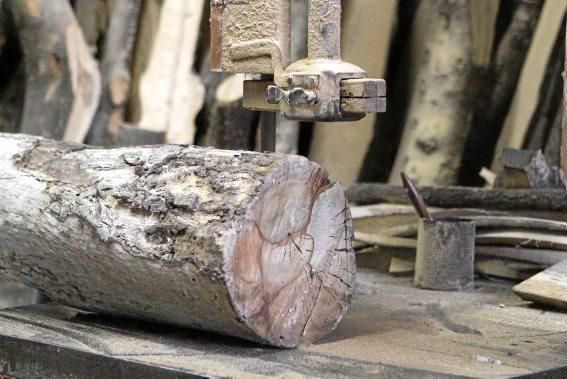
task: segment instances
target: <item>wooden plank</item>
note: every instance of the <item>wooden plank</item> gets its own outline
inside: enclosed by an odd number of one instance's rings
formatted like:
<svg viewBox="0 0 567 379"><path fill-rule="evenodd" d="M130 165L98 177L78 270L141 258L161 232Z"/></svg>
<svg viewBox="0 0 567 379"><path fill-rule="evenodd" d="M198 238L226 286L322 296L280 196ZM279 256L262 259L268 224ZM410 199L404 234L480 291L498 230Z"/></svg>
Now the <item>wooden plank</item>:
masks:
<svg viewBox="0 0 567 379"><path fill-rule="evenodd" d="M468 2L472 30L473 58L473 65L485 68L489 66L491 60L497 19L500 5L500 0L477 0L472 2Z"/></svg>
<svg viewBox="0 0 567 379"><path fill-rule="evenodd" d="M564 260L514 287L513 291L524 300L530 301L554 307L567 312L567 260Z"/></svg>
<svg viewBox="0 0 567 379"><path fill-rule="evenodd" d="M359 66L366 70L370 77L377 78L384 76L389 51L391 34L396 21L398 0L358 0L345 2L344 9L342 41L343 59ZM317 123L314 128L314 133L311 145L310 159L320 164L330 172L331 176L340 181L346 186L352 184L357 178L372 137L376 116L371 114L359 122L335 123Z"/></svg>

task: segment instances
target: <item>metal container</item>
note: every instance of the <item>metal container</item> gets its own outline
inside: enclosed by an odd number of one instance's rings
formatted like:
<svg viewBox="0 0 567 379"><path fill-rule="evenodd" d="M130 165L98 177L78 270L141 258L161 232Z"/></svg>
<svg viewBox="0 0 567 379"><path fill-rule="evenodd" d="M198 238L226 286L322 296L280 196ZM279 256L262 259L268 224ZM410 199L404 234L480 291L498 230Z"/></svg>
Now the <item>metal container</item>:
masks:
<svg viewBox="0 0 567 379"><path fill-rule="evenodd" d="M420 220L418 231L418 241L414 281L415 285L421 288L436 290L454 291L471 289L474 284L475 226L474 221L452 218L437 218L433 221Z"/></svg>

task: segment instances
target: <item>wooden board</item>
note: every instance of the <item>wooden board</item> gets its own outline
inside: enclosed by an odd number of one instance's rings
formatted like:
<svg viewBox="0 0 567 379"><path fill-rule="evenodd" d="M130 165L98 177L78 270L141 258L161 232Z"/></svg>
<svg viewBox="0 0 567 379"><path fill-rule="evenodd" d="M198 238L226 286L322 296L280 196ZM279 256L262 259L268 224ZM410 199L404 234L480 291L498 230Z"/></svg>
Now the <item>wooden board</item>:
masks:
<svg viewBox="0 0 567 379"><path fill-rule="evenodd" d="M554 307L567 312L567 259L557 264L540 273L521 283L513 288L514 292L524 300L530 301Z"/></svg>

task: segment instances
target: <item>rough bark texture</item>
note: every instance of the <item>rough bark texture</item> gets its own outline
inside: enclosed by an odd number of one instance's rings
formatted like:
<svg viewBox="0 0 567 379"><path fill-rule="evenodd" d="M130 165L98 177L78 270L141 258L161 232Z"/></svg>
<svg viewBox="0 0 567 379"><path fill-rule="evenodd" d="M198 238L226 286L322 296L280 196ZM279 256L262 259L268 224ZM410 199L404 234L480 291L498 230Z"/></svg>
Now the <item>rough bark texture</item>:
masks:
<svg viewBox="0 0 567 379"><path fill-rule="evenodd" d="M495 51L493 61L485 75L481 77L481 83L475 83L479 95L474 100L475 113L473 117L473 127L466 143L460 177L461 182L468 184L482 185L482 179L477 176L482 167L489 167L494 154L498 138L515 92L522 69L537 23L542 6L543 0L519 0L510 23L503 35Z"/></svg>
<svg viewBox="0 0 567 379"><path fill-rule="evenodd" d="M412 176L421 185L432 185L456 184L464 144L468 129L470 109L468 102L469 83L472 67L472 47L470 22L468 8L461 2L442 0L421 2L416 18L426 18L428 25L425 35L414 37L422 40L418 53L415 84L405 123L403 136L394 166L390 176L390 183L400 183L400 173L405 172Z"/></svg>
<svg viewBox="0 0 567 379"><path fill-rule="evenodd" d="M25 133L60 139L64 136L69 120L73 120L72 128L81 128L85 124L90 124L96 105L93 110L92 103L97 101L96 86L98 82L96 65L89 55L87 46L69 3L64 0L36 0L24 1L10 0L9 5L14 17L25 59L26 77L25 106L23 115L21 131Z"/></svg>
<svg viewBox="0 0 567 379"><path fill-rule="evenodd" d="M242 150L253 150L254 146L253 139L254 133L258 124L258 113L243 108L243 92L244 74L229 74L216 88L214 99L208 106L208 128L207 132L206 145L221 149ZM215 76L219 74L211 72L210 74Z"/></svg>
<svg viewBox="0 0 567 379"><path fill-rule="evenodd" d="M130 89L130 66L133 47L137 29L141 0L116 0L109 28L106 36L101 65L101 73L103 90L99 106L95 115L87 140L90 145L107 145L114 141L119 130L119 126L124 120L124 112Z"/></svg>
<svg viewBox="0 0 567 379"><path fill-rule="evenodd" d="M526 210L563 211L567 210L567 191L563 190L499 190L465 187L421 187L420 191L426 204L433 207L462 208L479 208L509 210ZM385 202L399 204L411 204L404 187L370 183L362 183L351 187L346 193L349 201L361 204L372 204Z"/></svg>
<svg viewBox="0 0 567 379"><path fill-rule="evenodd" d="M0 274L44 290L51 299L79 308L103 313L133 317L214 331L287 348L319 338L333 330L346 310L353 290L355 270L350 214L341 185L331 183L322 167L301 157L215 150L181 146L106 149L90 149L81 145L70 145L28 136L0 134Z"/></svg>

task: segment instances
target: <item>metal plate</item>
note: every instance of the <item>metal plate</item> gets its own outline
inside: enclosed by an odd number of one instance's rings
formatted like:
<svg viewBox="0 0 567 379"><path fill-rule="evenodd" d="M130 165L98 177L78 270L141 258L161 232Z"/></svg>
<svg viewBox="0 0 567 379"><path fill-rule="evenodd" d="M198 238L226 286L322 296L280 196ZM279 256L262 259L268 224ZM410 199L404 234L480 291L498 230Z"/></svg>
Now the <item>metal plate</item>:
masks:
<svg viewBox="0 0 567 379"><path fill-rule="evenodd" d="M290 17L290 0L275 0L271 1L259 0L211 0L211 70L238 73L259 73L270 74L274 72L274 63L271 57L267 55L265 50L267 45L276 47L281 55L281 60L280 64L284 67L290 63L290 30L291 26ZM241 53L237 60L233 51L240 46L254 46L246 50L249 57L243 57Z"/></svg>

